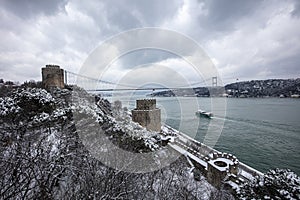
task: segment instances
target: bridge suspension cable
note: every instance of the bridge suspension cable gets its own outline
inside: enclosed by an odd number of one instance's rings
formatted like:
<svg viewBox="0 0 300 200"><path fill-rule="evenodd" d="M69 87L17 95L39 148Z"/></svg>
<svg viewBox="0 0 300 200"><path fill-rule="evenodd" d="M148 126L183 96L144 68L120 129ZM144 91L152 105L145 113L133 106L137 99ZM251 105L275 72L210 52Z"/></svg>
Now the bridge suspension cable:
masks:
<svg viewBox="0 0 300 200"><path fill-rule="evenodd" d="M69 74L71 74L76 76L79 77L94 81L94 82L98 82L112 85L116 85L125 87L136 88L136 86L127 84L114 83L114 82L102 80L94 78L79 74L69 71L64 70Z"/></svg>
<svg viewBox="0 0 300 200"><path fill-rule="evenodd" d="M72 75L78 79L78 77L82 78L83 79L79 81L82 82L83 82L89 86L92 86L88 88L95 88L95 84L96 82L98 84L111 85L125 87L123 88L105 88L103 87L105 86L101 85L101 89L96 88L97 89L88 89L86 90L93 91L109 91L120 90L118 91L127 90L162 90L181 89L191 89L193 85L194 86L199 85L209 81L212 78L208 78L194 83L177 86L171 87L161 87L137 88L137 86L135 85L125 84L117 83L109 81L97 79L69 71L65 70L65 80L68 81L72 80L70 77L70 75ZM74 81L73 79L74 84L76 83L75 79Z"/></svg>
<svg viewBox="0 0 300 200"><path fill-rule="evenodd" d="M208 79L205 79L201 81L189 84L178 86L178 88L190 87L191 86L202 84L211 80L211 78L206 78Z"/></svg>

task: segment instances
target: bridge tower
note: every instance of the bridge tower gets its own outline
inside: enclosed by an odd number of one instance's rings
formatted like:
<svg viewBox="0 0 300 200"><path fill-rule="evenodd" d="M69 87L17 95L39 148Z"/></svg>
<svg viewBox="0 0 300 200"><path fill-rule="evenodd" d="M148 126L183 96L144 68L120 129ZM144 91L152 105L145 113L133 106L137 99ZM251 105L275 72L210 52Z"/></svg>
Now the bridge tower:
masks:
<svg viewBox="0 0 300 200"><path fill-rule="evenodd" d="M212 87L217 87L217 77L212 77Z"/></svg>
<svg viewBox="0 0 300 200"><path fill-rule="evenodd" d="M161 130L161 110L157 108L156 107L156 99L143 99L141 100L136 100L136 107L133 111L132 109L132 120L139 123L141 126L146 127L147 130L150 130L160 132Z"/></svg>

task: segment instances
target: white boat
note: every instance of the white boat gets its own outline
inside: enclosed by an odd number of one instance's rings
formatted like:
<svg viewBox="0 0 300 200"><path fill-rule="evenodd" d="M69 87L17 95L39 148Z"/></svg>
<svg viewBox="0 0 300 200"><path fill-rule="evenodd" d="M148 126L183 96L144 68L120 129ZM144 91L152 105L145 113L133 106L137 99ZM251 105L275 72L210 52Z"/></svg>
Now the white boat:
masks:
<svg viewBox="0 0 300 200"><path fill-rule="evenodd" d="M196 113L196 115L200 115L198 116L203 117L209 118L213 117L213 113L204 111L202 110L198 110Z"/></svg>

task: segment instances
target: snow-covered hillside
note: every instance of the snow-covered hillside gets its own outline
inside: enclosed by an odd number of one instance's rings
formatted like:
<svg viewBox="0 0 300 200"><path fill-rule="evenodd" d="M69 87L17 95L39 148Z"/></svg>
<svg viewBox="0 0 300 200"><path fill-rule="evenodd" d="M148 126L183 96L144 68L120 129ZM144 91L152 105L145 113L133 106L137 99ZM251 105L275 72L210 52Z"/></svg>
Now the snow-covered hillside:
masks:
<svg viewBox="0 0 300 200"><path fill-rule="evenodd" d="M91 152L89 148L82 139L82 135L101 135L111 141L115 146L129 152L138 153L152 152L162 148L159 133L149 132L139 125L131 121L129 114L121 108L117 108L106 100L100 97L91 96L79 88L74 87L73 90L54 90L51 94L44 90L35 88L20 89L8 97L0 98L0 185L0 199L140 199L180 199L184 198L195 199L208 199L216 194L230 197L229 193L218 191L207 182L205 178L195 181L191 173L191 167L183 155L168 166L158 170L146 173L132 173L109 167L95 156L95 152ZM100 154L104 153L103 148L95 151ZM98 128L90 128L92 124L98 124ZM152 162L156 162L154 155Z"/></svg>

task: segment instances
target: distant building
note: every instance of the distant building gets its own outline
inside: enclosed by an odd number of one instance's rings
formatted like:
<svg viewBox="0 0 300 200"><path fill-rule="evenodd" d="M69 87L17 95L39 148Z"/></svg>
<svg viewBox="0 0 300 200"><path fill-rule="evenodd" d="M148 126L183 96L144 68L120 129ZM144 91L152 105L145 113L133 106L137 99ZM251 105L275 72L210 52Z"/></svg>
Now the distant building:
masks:
<svg viewBox="0 0 300 200"><path fill-rule="evenodd" d="M132 110L132 120L139 123L141 126L146 127L147 130L158 131L158 132L161 131L161 110L157 108L156 107L156 99L144 99L142 100L137 100L136 103L136 109Z"/></svg>
<svg viewBox="0 0 300 200"><path fill-rule="evenodd" d="M59 67L61 66L55 65L46 65L46 67L42 68L42 83L44 88L46 89L50 89L54 87L63 88L64 88L64 70Z"/></svg>

